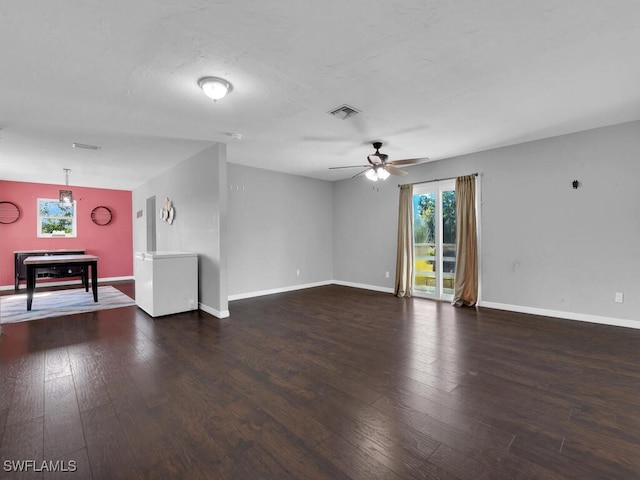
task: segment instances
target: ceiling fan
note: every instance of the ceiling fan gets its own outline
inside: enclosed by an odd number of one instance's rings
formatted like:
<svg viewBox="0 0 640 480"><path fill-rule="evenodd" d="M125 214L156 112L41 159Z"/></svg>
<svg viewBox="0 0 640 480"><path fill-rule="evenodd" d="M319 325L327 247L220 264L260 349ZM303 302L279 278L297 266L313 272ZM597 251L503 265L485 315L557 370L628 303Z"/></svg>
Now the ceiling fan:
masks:
<svg viewBox="0 0 640 480"><path fill-rule="evenodd" d="M392 161L388 161L388 155L378 152L382 146L382 142L377 141L372 143L376 151L372 154L366 157L370 165L359 165L340 167L330 167L330 169L359 168L366 168L351 178L354 178L364 173L367 178L374 181L387 179L391 175L396 175L403 176L408 174L395 166L418 164L428 160L428 158L419 158L399 160Z"/></svg>

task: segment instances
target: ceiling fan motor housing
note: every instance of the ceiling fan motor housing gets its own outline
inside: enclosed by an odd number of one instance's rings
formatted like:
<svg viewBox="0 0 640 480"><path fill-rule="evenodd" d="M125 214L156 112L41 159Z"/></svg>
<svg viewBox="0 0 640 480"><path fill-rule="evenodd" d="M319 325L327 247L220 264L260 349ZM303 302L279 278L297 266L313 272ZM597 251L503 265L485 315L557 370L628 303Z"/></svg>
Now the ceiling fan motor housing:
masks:
<svg viewBox="0 0 640 480"><path fill-rule="evenodd" d="M367 156L369 163L373 165L383 164L387 161L388 156L379 152L379 150L382 146L382 142L377 141L372 144L376 151L375 153ZM377 157L377 162L376 160Z"/></svg>

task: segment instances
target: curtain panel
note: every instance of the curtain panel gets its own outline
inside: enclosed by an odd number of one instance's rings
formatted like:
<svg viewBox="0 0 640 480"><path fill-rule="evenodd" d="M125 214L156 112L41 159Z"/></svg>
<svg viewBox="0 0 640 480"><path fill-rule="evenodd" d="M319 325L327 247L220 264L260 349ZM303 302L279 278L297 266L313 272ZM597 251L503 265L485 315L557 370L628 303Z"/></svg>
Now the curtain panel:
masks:
<svg viewBox="0 0 640 480"><path fill-rule="evenodd" d="M475 174L456 178L456 267L454 287L454 296L452 304L456 306L472 306L477 303L478 291L478 261L476 216L475 201L476 193Z"/></svg>
<svg viewBox="0 0 640 480"><path fill-rule="evenodd" d="M397 252L395 287L394 293L397 297L411 297L412 289L414 266L413 241L414 240L413 221L413 185L409 184L400 186L398 223Z"/></svg>

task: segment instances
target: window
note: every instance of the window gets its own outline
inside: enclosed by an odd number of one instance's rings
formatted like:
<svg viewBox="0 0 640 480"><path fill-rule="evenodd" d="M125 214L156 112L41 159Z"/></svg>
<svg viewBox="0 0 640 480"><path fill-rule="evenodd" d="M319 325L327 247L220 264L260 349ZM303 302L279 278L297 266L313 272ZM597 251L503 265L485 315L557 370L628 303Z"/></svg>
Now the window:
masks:
<svg viewBox="0 0 640 480"><path fill-rule="evenodd" d="M53 238L62 237L77 237L76 224L76 203L74 200L70 205L61 204L58 199L38 199L37 236Z"/></svg>

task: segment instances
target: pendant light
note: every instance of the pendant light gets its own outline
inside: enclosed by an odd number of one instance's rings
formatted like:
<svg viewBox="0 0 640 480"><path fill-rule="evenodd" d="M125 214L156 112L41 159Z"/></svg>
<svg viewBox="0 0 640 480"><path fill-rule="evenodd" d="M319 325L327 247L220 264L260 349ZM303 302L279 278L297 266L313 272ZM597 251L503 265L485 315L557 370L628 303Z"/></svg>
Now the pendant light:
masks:
<svg viewBox="0 0 640 480"><path fill-rule="evenodd" d="M61 189L59 192L59 204L66 206L70 206L73 201L72 191L68 189ZM69 175L70 169L64 168L65 175L66 179L66 185L68 188L69 182Z"/></svg>

